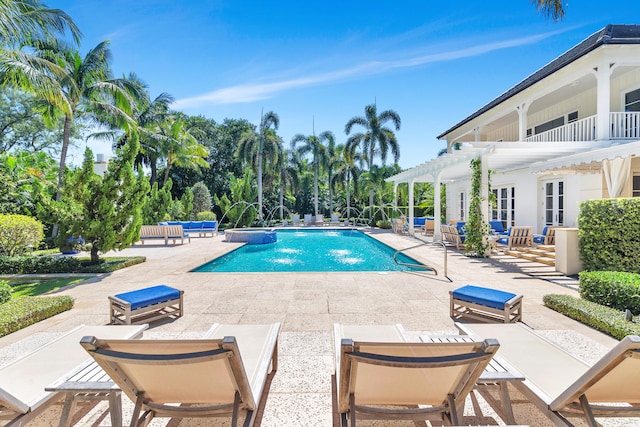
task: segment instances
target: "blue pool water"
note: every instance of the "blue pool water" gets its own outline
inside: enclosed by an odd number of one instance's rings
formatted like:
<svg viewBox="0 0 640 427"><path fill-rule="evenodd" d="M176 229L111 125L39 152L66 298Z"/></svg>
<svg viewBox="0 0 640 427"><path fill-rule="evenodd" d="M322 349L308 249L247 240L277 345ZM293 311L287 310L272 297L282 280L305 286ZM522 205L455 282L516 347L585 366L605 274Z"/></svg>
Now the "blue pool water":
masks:
<svg viewBox="0 0 640 427"><path fill-rule="evenodd" d="M276 243L257 245L245 245L231 252L209 262L193 270L195 272L328 272L383 271L416 271L417 269L397 264L393 259L393 249L357 230L278 230ZM421 264L404 254L398 254L398 261L411 264Z"/></svg>

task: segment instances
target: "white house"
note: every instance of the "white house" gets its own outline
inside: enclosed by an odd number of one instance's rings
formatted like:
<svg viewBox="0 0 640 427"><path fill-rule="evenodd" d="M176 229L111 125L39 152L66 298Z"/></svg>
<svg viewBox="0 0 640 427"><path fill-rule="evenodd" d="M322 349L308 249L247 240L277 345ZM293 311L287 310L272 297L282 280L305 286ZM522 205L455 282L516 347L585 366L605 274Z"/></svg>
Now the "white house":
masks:
<svg viewBox="0 0 640 427"><path fill-rule="evenodd" d="M483 179L488 180L487 171L491 170L491 187L497 198L497 208L493 209L485 202L484 211L489 218L502 220L505 225L531 225L538 234L545 225L576 226L580 202L589 199L640 196L640 66L640 25L609 25L580 43L438 136L447 143L449 153L389 178L395 185L409 183L409 206L413 206L413 183L420 182L446 183L446 220L466 220L471 186L469 164L471 159L481 157L484 172ZM440 206L436 204L436 221L440 218ZM440 225L436 222L436 233Z"/></svg>

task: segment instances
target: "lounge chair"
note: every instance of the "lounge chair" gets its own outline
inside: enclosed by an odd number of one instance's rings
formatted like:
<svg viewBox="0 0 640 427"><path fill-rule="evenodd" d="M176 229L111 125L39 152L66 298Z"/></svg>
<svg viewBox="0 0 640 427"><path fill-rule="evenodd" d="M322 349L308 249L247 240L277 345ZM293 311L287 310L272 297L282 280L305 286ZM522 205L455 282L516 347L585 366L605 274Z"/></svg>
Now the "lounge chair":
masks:
<svg viewBox="0 0 640 427"><path fill-rule="evenodd" d="M500 357L523 374L526 379L523 383L513 383L520 391L558 426L573 426L566 417L577 416L584 418L591 427L597 426L595 417L640 417L640 336L627 336L592 366L586 362L573 356L557 345L543 337L530 328L522 324L455 324L460 331L475 338L482 337L491 337L500 340ZM638 419L633 424L638 425Z"/></svg>
<svg viewBox="0 0 640 427"><path fill-rule="evenodd" d="M392 227L393 231L397 234L405 235L408 234L408 227L405 219L401 218L393 218L392 221Z"/></svg>
<svg viewBox="0 0 640 427"><path fill-rule="evenodd" d="M89 336L83 338L81 344L122 390L135 404L131 425L145 425L156 416L177 418L192 417L231 417L233 426L237 426L239 417L244 414L244 426L253 425L259 402L263 393L270 367L273 374L277 368L277 342L280 323L262 325L214 325L202 340L146 340L132 341L103 339Z"/></svg>
<svg viewBox="0 0 640 427"><path fill-rule="evenodd" d="M325 226L324 225L324 216L321 214L319 214L315 216L315 225Z"/></svg>
<svg viewBox="0 0 640 427"><path fill-rule="evenodd" d="M510 250L515 247L532 247L533 241L532 226L513 226L508 229L507 235L504 236L497 239L496 242L500 245L506 246Z"/></svg>
<svg viewBox="0 0 640 427"><path fill-rule="evenodd" d="M298 214L293 214L292 217L291 222L292 226L300 226L300 215Z"/></svg>
<svg viewBox="0 0 640 427"><path fill-rule="evenodd" d="M330 219L329 225L340 225L340 221L339 216L338 214L331 214Z"/></svg>
<svg viewBox="0 0 640 427"><path fill-rule="evenodd" d="M310 214L305 214L304 217L304 225L307 226L312 225L314 221L313 220L313 216Z"/></svg>
<svg viewBox="0 0 640 427"><path fill-rule="evenodd" d="M8 425L26 425L40 414L53 403L60 399L61 394L44 391L46 387L52 384L63 380L78 367L91 360L86 353L78 343L83 336L89 334L97 334L110 338L128 339L133 338L139 338L148 325L137 326L80 326L47 343L33 351L5 365L0 368L0 418L11 420Z"/></svg>
<svg viewBox="0 0 640 427"><path fill-rule="evenodd" d="M438 343L420 343L406 342L400 326L355 326L335 325L337 402L342 425L346 427L349 420L354 427L357 419L396 420L436 420L455 425L459 425L459 415L464 406L464 400L500 345L494 339L482 342Z"/></svg>
<svg viewBox="0 0 640 427"><path fill-rule="evenodd" d="M435 222L434 218L427 218L423 229L423 235L429 236L433 236L434 234Z"/></svg>
<svg viewBox="0 0 640 427"><path fill-rule="evenodd" d="M507 233L504 228L503 223L502 221L496 220L492 220L494 221L489 221L490 228L492 233L495 235L506 235Z"/></svg>

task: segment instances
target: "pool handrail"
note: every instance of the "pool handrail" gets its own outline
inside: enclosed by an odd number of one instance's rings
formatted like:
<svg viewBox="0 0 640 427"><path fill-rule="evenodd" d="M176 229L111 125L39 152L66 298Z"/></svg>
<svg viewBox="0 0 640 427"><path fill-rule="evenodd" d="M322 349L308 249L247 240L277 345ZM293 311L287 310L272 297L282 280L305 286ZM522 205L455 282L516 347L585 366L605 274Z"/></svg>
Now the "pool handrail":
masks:
<svg viewBox="0 0 640 427"><path fill-rule="evenodd" d="M427 265L407 263L397 260L397 255L405 251L427 245L431 243L432 244L442 246L444 249L444 264L443 262L444 269L443 273L445 278L452 282L452 279L448 277L447 264L448 255L446 246L443 242L439 241L433 242L423 242L417 245L412 246L407 248L400 249L395 251L393 258L396 264L414 268L423 269L433 271L436 276L439 274L436 268Z"/></svg>

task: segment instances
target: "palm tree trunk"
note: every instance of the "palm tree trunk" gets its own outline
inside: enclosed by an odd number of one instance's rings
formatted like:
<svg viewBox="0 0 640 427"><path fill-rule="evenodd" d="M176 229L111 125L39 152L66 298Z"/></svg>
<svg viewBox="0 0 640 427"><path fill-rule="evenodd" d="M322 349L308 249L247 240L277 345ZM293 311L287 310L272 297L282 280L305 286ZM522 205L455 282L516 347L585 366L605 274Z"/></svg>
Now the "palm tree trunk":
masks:
<svg viewBox="0 0 640 427"><path fill-rule="evenodd" d="M319 168L317 164L314 170L314 202L315 214L317 217L318 213L318 176L319 172L318 170Z"/></svg>
<svg viewBox="0 0 640 427"><path fill-rule="evenodd" d="M280 219L281 221L284 219L283 216L283 212L284 194L284 190L283 185L280 185L279 194L279 207Z"/></svg>
<svg viewBox="0 0 640 427"><path fill-rule="evenodd" d="M349 174L350 172L348 170L347 175L347 216L347 220L350 220L350 179Z"/></svg>
<svg viewBox="0 0 640 427"><path fill-rule="evenodd" d="M258 188L258 218L261 222L263 218L262 209L263 200L262 179L262 154L261 150L258 154L258 160L257 158L258 163L257 170L258 178L257 176Z"/></svg>
<svg viewBox="0 0 640 427"><path fill-rule="evenodd" d="M332 190L331 181L332 170L330 168L328 171L328 177L329 197L329 203L330 207L329 214L330 216L333 212L333 203L332 198L333 200L333 194Z"/></svg>
<svg viewBox="0 0 640 427"><path fill-rule="evenodd" d="M65 118L63 132L63 138L59 165L58 178L56 193L56 201L60 201L62 194L62 188L64 181L64 174L66 166L66 159L70 137L70 130L72 121L72 117L66 113ZM59 232L59 224L53 224L52 233L52 237L57 237Z"/></svg>

